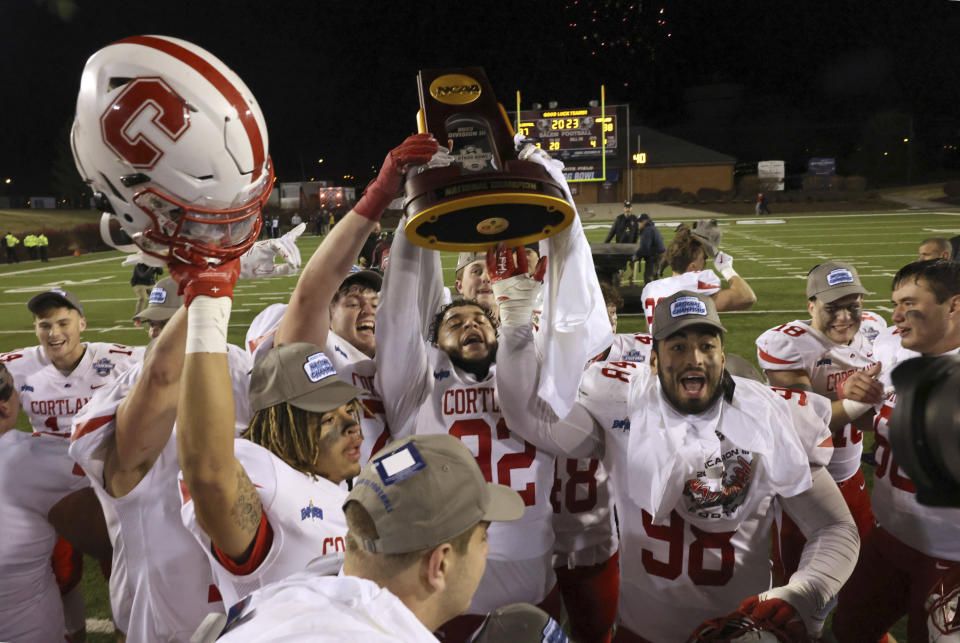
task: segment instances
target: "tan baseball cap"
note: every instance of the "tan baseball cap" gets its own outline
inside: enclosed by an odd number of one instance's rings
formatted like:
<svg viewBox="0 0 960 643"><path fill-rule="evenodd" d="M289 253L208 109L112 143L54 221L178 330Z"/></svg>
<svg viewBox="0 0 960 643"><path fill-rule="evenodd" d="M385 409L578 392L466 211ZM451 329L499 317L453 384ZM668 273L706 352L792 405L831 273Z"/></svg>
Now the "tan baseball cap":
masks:
<svg viewBox="0 0 960 643"><path fill-rule="evenodd" d="M723 332L727 332L720 322L713 299L709 296L690 291L680 291L657 302L654 312L653 327L653 335L656 340L663 340L686 327L694 325L705 325L713 327Z"/></svg>
<svg viewBox="0 0 960 643"><path fill-rule="evenodd" d="M183 297L178 294L178 284L169 276L156 283L149 296L148 306L133 317L134 321L142 320L155 321L168 321L183 303Z"/></svg>
<svg viewBox="0 0 960 643"><path fill-rule="evenodd" d="M524 513L524 502L516 491L506 486L486 482L471 452L459 439L445 433L417 435L392 443L374 455L354 480L354 485L344 504L344 510L351 501L360 503L373 520L378 536L375 540L361 540L363 548L372 553L406 553L431 548L453 539L481 521L509 521L519 519Z"/></svg>
<svg viewBox="0 0 960 643"><path fill-rule="evenodd" d="M705 248L711 257L715 257L719 250L722 240L722 232L716 219L701 219L694 222L691 231L692 235L705 246Z"/></svg>
<svg viewBox="0 0 960 643"><path fill-rule="evenodd" d="M77 297L73 293L57 288L36 295L28 301L27 306L31 313L36 315L51 305L61 307L73 308L83 315L83 308Z"/></svg>
<svg viewBox="0 0 960 643"><path fill-rule="evenodd" d="M459 271L475 261L486 261L486 253L461 252L459 253L456 271Z"/></svg>
<svg viewBox="0 0 960 643"><path fill-rule="evenodd" d="M257 411L284 402L303 410L321 413L333 410L364 394L365 390L351 385L339 378L332 363L319 347L311 343L296 342L273 348L256 363L251 372L249 391L250 411Z"/></svg>
<svg viewBox="0 0 960 643"><path fill-rule="evenodd" d="M831 261L814 267L808 274L806 292L808 299L814 297L826 303L831 302L843 297L854 294L870 294L862 285L856 270L851 264L839 261Z"/></svg>

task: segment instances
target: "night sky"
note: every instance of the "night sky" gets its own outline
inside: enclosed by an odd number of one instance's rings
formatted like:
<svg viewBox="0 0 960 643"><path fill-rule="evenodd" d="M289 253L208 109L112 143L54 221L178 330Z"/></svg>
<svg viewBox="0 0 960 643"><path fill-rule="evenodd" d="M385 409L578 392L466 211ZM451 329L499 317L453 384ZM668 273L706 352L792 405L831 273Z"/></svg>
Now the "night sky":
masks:
<svg viewBox="0 0 960 643"><path fill-rule="evenodd" d="M896 135L907 127L933 151L960 135L960 2L899 0L839 1L726 0L463 2L459 0L406 2L276 0L259 2L102 0L1 0L0 5L0 60L5 61L0 91L0 179L14 177L8 194L49 194L54 190L53 167L64 162L80 73L88 55L114 40L142 33L176 36L196 43L220 57L244 79L262 105L270 132L270 148L280 180L309 178L342 180L342 174L355 174L362 186L386 152L415 130L417 69L483 65L502 104L512 110L518 88L526 110L532 102L558 101L561 107L578 107L599 96L599 83L606 84L608 103L632 103L634 123L665 129L745 160L853 153L869 122ZM696 113L690 87L738 84L740 99L723 113ZM802 132L803 141L783 134L792 130Z"/></svg>

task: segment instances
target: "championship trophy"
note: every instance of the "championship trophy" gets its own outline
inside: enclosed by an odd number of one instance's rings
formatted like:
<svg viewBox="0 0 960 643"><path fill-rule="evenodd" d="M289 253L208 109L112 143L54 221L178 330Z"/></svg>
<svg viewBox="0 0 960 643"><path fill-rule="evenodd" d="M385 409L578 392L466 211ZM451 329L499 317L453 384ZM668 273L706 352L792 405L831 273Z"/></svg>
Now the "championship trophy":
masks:
<svg viewBox="0 0 960 643"><path fill-rule="evenodd" d="M521 246L556 234L571 224L575 215L574 205L567 201L562 188L539 163L518 159L514 146L514 131L503 107L498 103L483 69L478 67L449 70L420 70L418 77L421 110L418 114L418 130L432 134L442 146L450 144L455 162L447 167L423 168L408 175L405 184L406 236L412 243L429 249L455 251L483 251L502 242L511 247Z"/></svg>

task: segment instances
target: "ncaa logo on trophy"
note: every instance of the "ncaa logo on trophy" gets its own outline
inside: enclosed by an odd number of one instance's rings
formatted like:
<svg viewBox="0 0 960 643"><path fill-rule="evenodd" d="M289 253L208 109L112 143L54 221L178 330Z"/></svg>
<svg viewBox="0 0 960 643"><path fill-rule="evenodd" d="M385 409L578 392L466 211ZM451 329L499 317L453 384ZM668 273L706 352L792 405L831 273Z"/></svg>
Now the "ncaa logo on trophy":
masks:
<svg viewBox="0 0 960 643"><path fill-rule="evenodd" d="M407 217L405 233L412 243L429 249L455 251L481 251L503 242L510 247L524 245L556 234L572 223L575 210L565 197L562 189L542 166L534 162L520 160L514 147L514 132L503 106L498 103L483 69L478 67L448 70L421 70L418 75L420 110L417 116L419 132L430 132L442 144L449 142L454 163L446 167L424 168L406 178L404 207Z"/></svg>

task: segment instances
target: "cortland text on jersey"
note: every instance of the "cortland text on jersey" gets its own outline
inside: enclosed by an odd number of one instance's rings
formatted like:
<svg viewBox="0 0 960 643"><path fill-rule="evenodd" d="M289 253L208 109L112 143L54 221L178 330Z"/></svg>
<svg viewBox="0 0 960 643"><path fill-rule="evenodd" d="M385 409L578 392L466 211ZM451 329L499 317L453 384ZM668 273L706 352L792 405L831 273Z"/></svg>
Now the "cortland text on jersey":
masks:
<svg viewBox="0 0 960 643"><path fill-rule="evenodd" d="M475 413L500 413L500 408L497 402L495 388L490 386L487 387L476 387L464 388L454 387L445 391L443 395L443 415L455 415Z"/></svg>

